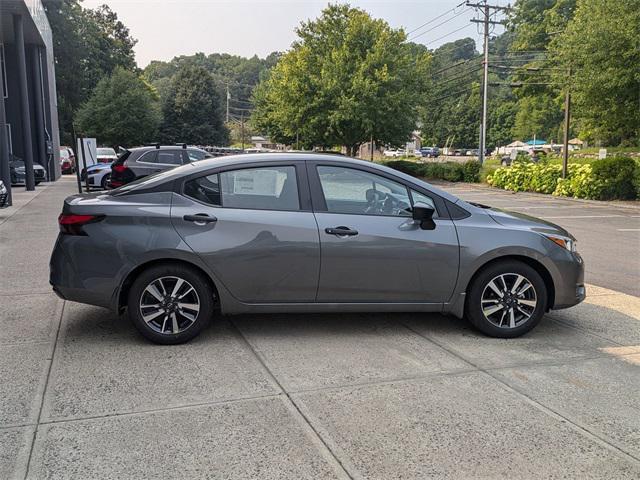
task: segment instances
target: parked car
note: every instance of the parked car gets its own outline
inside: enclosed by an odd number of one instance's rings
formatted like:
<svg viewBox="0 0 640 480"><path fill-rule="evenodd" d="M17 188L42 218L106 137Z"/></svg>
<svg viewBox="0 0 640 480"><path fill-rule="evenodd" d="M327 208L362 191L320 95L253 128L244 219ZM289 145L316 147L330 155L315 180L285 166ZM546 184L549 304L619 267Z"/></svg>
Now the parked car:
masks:
<svg viewBox="0 0 640 480"><path fill-rule="evenodd" d="M397 158L405 155L405 150L403 149L386 149L388 150L384 150L383 155L386 157Z"/></svg>
<svg viewBox="0 0 640 480"><path fill-rule="evenodd" d="M549 309L567 308L585 299L584 264L576 249L576 240L565 229L540 219L465 202L418 179L381 165L343 157L318 154L272 154L230 156L192 163L142 179L108 192L72 196L65 199L59 219L60 231L50 262L50 283L61 298L127 312L132 322L147 339L164 344L182 343L198 335L216 313L229 314L269 312L442 312L466 318L483 333L497 337L517 337L532 329Z"/></svg>
<svg viewBox="0 0 640 480"><path fill-rule="evenodd" d="M181 165L213 157L211 154L198 148L176 145L166 146L154 145L123 150L119 157L111 165L111 176L109 182L109 187L116 188L143 177L169 170Z"/></svg>
<svg viewBox="0 0 640 480"><path fill-rule="evenodd" d="M61 146L59 150L60 154L60 161L61 171L63 174L74 173L76 168L76 160L74 152L72 148L67 146Z"/></svg>
<svg viewBox="0 0 640 480"><path fill-rule="evenodd" d="M9 207L9 197L7 188L2 180L0 180L0 209Z"/></svg>
<svg viewBox="0 0 640 480"><path fill-rule="evenodd" d="M10 167L10 177L12 185L26 184L26 174L25 163L20 157L10 154L11 159L9 163ZM35 185L47 180L47 174L45 168L41 165L35 162L33 166Z"/></svg>
<svg viewBox="0 0 640 480"><path fill-rule="evenodd" d="M96 187L104 190L108 188L109 182L111 175L111 164L105 163L99 163L94 165L90 165L86 170L84 168L81 174L81 179L84 184L88 174L88 181L89 187Z"/></svg>
<svg viewBox="0 0 640 480"><path fill-rule="evenodd" d="M440 152L438 147L424 147L419 151L421 151L423 156L426 157L437 158L440 154Z"/></svg>
<svg viewBox="0 0 640 480"><path fill-rule="evenodd" d="M98 147L97 150L97 162L102 163L111 163L117 159L116 151L112 148L108 147Z"/></svg>

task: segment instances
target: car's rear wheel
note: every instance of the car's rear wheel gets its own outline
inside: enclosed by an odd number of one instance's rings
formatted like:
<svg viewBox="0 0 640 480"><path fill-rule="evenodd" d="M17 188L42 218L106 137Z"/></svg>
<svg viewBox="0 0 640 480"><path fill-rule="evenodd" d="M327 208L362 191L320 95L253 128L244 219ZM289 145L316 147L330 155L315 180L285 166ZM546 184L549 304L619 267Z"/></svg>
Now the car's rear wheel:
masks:
<svg viewBox="0 0 640 480"><path fill-rule="evenodd" d="M540 275L535 269L524 263L516 261L506 261L493 264L481 271L475 278L468 293L466 305L466 317L476 328L488 335L501 338L511 338L519 336L529 331L537 325L547 309L548 295L544 281Z"/></svg>
<svg viewBox="0 0 640 480"><path fill-rule="evenodd" d="M135 326L147 339L160 344L177 344L185 342L197 336L210 322L215 303L215 294L210 284L202 274L188 266L168 263L169 264L155 266L143 271L135 280L129 292L128 305L129 316Z"/></svg>

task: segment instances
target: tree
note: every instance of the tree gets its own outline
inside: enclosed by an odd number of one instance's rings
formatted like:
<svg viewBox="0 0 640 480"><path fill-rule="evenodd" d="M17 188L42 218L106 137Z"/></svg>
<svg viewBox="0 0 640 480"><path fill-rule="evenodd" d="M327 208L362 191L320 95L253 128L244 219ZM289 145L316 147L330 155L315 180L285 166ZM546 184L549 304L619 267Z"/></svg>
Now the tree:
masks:
<svg viewBox="0 0 640 480"><path fill-rule="evenodd" d="M640 8L637 0L578 0L574 17L568 24L566 30L551 41L550 50L566 72L570 67L573 73L570 84L575 114L580 126L581 137L588 140L598 140L610 145L621 143L635 145L640 145L640 47ZM566 82L566 74L558 76L558 82Z"/></svg>
<svg viewBox="0 0 640 480"><path fill-rule="evenodd" d="M391 29L383 20L373 19L365 11L345 5L329 5L318 19L302 23L296 31L298 38L291 50L283 55L254 93L255 110L252 121L256 129L266 133L275 141L290 143L297 137L304 146L322 146L345 145L350 155L354 155L359 146L372 138L379 144L400 144L405 142L416 127L419 110L426 87L429 56L426 52L415 57L403 31Z"/></svg>
<svg viewBox="0 0 640 480"><path fill-rule="evenodd" d="M166 143L182 142L200 145L220 145L228 142L228 132L223 123L223 114L220 97L217 92L215 83L213 78L203 66L188 65L180 69L172 79L168 94L163 103L163 112L164 116L160 132L162 141Z"/></svg>
<svg viewBox="0 0 640 480"><path fill-rule="evenodd" d="M130 35L128 29L118 19L116 14L104 5L95 10L84 9L78 0L60 0L56 2L46 2L45 6L48 19L52 29L56 67L56 83L58 98L58 109L63 143L71 143L71 133L73 129L73 119L76 111L88 98L100 79L111 74L116 67L122 67L128 70L135 70L136 66L133 48L136 42Z"/></svg>
<svg viewBox="0 0 640 480"><path fill-rule="evenodd" d="M79 110L77 116L79 132L87 136L96 137L99 143L115 147L120 146L134 146L155 141L160 121L159 99L156 91L150 84L133 72L125 70L121 67L116 67L112 75L100 80L89 100Z"/></svg>

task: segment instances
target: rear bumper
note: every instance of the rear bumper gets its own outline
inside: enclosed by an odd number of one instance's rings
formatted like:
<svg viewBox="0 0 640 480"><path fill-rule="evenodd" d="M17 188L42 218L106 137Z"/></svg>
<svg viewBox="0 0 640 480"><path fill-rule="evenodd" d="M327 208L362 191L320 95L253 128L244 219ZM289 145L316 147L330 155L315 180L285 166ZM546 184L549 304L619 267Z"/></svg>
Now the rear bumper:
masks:
<svg viewBox="0 0 640 480"><path fill-rule="evenodd" d="M99 280L96 275L92 275L91 268L81 260L87 260L86 256L70 255L70 251L85 251L87 246L81 244L89 237L63 235L59 234L49 262L50 271L49 282L54 292L62 299L109 308L113 308L112 299L115 286ZM78 267L82 264L82 270L86 274L80 275Z"/></svg>

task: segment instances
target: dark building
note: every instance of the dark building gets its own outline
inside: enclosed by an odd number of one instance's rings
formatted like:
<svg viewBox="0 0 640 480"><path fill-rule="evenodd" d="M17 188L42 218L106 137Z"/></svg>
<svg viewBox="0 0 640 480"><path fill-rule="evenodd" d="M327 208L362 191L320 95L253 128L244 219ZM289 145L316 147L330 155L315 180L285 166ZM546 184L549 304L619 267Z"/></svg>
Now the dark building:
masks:
<svg viewBox="0 0 640 480"><path fill-rule="evenodd" d="M27 189L35 188L29 166L37 162L44 167L50 180L56 180L60 176L59 153L59 136L52 35L42 0L0 0L0 156L0 177L9 188L9 159L18 157L25 162L27 174Z"/></svg>

